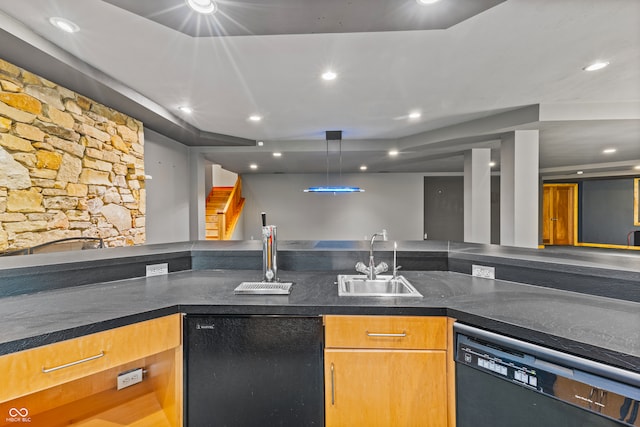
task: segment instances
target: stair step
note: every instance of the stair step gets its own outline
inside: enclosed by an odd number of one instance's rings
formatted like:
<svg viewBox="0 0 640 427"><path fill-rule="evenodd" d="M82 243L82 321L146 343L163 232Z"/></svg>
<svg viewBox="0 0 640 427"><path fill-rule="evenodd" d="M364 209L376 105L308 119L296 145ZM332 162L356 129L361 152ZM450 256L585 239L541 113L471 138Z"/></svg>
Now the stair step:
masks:
<svg viewBox="0 0 640 427"><path fill-rule="evenodd" d="M226 231L221 229L221 219L219 215L225 208L230 199L235 187L213 187L207 197L205 209L205 238L208 240L219 240L225 236L235 225L238 219L237 216L231 219L227 218L225 219L232 222L227 225ZM233 199L231 203L237 203L237 206L230 206L231 212L235 213L240 212L244 203L244 199L238 200Z"/></svg>

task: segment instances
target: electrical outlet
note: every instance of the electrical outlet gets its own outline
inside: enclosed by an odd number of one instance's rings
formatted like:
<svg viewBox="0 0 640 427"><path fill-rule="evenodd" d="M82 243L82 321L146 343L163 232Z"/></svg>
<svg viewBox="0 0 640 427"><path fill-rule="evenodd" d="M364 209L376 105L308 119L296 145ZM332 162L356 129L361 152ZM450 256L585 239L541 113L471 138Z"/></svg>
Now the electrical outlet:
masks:
<svg viewBox="0 0 640 427"><path fill-rule="evenodd" d="M163 263L161 264L146 265L146 275L147 277L168 274L168 263Z"/></svg>
<svg viewBox="0 0 640 427"><path fill-rule="evenodd" d="M484 266L478 265L472 265L472 276L485 278L490 279L495 279L495 267Z"/></svg>
<svg viewBox="0 0 640 427"><path fill-rule="evenodd" d="M120 390L138 383L142 382L143 378L143 368L139 368L131 370L119 374L117 377L117 390Z"/></svg>

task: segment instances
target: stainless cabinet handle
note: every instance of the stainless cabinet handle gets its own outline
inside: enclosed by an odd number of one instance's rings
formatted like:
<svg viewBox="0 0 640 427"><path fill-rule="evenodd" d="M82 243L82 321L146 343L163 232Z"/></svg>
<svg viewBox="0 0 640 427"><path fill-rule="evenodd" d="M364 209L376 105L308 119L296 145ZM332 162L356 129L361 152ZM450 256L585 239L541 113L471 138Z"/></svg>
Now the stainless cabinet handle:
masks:
<svg viewBox="0 0 640 427"><path fill-rule="evenodd" d="M105 356L105 352L101 351L99 354L83 359L72 362L62 365L50 368L42 368L42 372L44 373L48 373L76 365L93 360L100 358L104 356Z"/></svg>
<svg viewBox="0 0 640 427"><path fill-rule="evenodd" d="M401 333L371 333L367 331L366 332L367 336L372 337L406 337L407 335L405 330Z"/></svg>
<svg viewBox="0 0 640 427"><path fill-rule="evenodd" d="M334 369L334 365L332 362L330 367L331 375L331 401L332 407L335 403L335 381L334 377L335 377Z"/></svg>

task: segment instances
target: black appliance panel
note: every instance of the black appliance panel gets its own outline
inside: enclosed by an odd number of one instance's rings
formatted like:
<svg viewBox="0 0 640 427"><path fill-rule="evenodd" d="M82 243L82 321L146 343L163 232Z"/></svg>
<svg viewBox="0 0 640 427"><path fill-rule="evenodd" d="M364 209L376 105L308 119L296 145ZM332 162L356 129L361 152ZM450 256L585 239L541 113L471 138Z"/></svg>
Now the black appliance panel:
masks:
<svg viewBox="0 0 640 427"><path fill-rule="evenodd" d="M191 427L258 426L324 426L323 339L322 318L264 316L246 317L185 316L186 355L185 396L186 424Z"/></svg>
<svg viewBox="0 0 640 427"><path fill-rule="evenodd" d="M488 332L457 323L456 328L456 383L458 427L477 426L566 427L591 426L595 427L640 426L640 417L638 413L640 397L639 374L622 370ZM603 375L610 372L610 378Z"/></svg>

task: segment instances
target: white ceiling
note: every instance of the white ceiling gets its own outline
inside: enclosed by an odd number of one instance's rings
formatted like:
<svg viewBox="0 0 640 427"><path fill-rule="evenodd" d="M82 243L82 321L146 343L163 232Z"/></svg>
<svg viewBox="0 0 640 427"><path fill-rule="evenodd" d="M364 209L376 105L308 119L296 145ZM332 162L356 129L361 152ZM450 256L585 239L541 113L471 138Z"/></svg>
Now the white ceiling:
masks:
<svg viewBox="0 0 640 427"><path fill-rule="evenodd" d="M500 134L517 129L540 129L540 167L543 175L556 177L571 176L580 168L586 175L640 174L634 167L640 164L640 0L508 0L445 29L366 32L193 37L100 0L1 0L0 9L0 56L145 121L146 126L188 145L201 146L207 158L236 173L248 173L251 161L259 165L258 173L325 172L327 167L324 131L343 130L342 172L356 172L361 164L367 164L369 172L462 172L462 153L472 147L491 147L498 162ZM62 16L75 22L81 30L69 36L48 24L50 16ZM596 60L610 61L610 67L589 74L581 68ZM405 10L426 11L413 0L388 0ZM185 0L136 0L148 7L173 2L183 8ZM440 7L461 7L475 0L441 0ZM333 8L347 0L314 0L315 4ZM319 76L330 67L339 77L329 83ZM187 116L176 107L189 104L195 112ZM401 150L397 158L388 158L387 151L392 148ZM247 120L254 113L264 117L258 124ZM223 4L258 4L247 0L227 1ZM421 111L421 119L407 118L410 111ZM605 156L601 150L613 146L619 151ZM284 0L261 0L262 7ZM270 154L277 149L284 154L278 160ZM368 0L351 0L347 3L366 5ZM255 140L265 141L263 147L255 147ZM331 155L330 168L336 167Z"/></svg>

